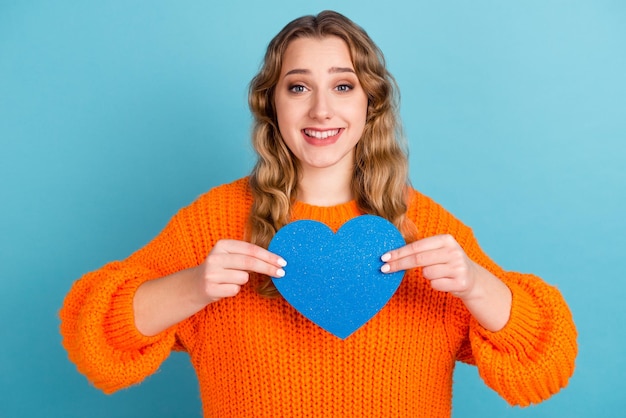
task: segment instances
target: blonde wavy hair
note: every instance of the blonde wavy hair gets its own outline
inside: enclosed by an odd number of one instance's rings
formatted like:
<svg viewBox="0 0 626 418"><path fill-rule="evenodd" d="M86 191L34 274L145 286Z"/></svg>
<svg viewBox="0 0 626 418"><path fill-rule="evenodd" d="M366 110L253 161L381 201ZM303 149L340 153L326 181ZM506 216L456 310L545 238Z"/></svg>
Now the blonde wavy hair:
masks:
<svg viewBox="0 0 626 418"><path fill-rule="evenodd" d="M355 164L352 182L352 191L355 201L362 212L384 217L398 227L408 241L413 241L415 233L414 226L405 216L407 208L407 193L409 184L407 151L398 112L399 99L397 85L391 74L387 71L383 54L363 29L341 14L331 11L324 11L315 16L304 16L290 22L269 43L260 71L252 80L249 89L249 105L254 118L252 143L257 155L257 161L249 177L250 185L254 199L249 219L247 238L253 243L266 248L277 230L290 221L292 204L296 197L299 179L299 162L286 145L279 130L274 103L274 94L281 70L283 55L290 42L303 37L318 39L335 36L343 40L348 46L357 77L368 97L367 119L363 134L355 149ZM276 296L277 292L270 279L266 277L258 288L259 293L265 296Z"/></svg>

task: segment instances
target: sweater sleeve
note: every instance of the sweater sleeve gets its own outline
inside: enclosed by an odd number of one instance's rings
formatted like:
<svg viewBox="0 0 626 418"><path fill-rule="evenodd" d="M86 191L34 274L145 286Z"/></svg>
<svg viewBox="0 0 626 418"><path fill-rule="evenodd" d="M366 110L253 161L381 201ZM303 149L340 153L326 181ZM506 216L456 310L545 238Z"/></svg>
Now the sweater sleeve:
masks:
<svg viewBox="0 0 626 418"><path fill-rule="evenodd" d="M183 349L178 343L177 332L178 328L192 325L182 323L155 336L147 337L141 334L134 325L133 298L138 287L146 281L167 275L194 265L196 261L190 251L185 250L182 228L179 224L180 211L155 239L125 260L110 263L96 271L87 274L75 282L65 299L60 315L63 344L70 358L81 372L97 387L107 394L137 383L157 370L160 365L169 355L172 349Z"/></svg>
<svg viewBox="0 0 626 418"><path fill-rule="evenodd" d="M457 359L477 366L481 378L510 404L524 406L543 401L566 386L573 372L577 349L577 332L568 306L558 290L534 275L505 271L488 257L481 249L471 229L461 222L430 198L413 190L407 215L416 223L420 237L442 234L451 234L463 248L468 257L485 268L505 283L512 292L512 304L509 321L502 330L491 332L482 327L471 315L461 300L450 295L451 323L461 341L456 353Z"/></svg>
<svg viewBox="0 0 626 418"><path fill-rule="evenodd" d="M496 332L491 332L482 327L474 318L469 318L469 332L468 339L471 356L460 359L477 365L480 375L487 385L496 391L511 405L526 406L543 401L566 386L574 370L574 364L577 353L577 332L569 309L560 292L555 288L534 275L504 271L483 253L469 228L461 227L466 230L466 238L460 242L469 257L499 278L508 286L512 293L512 304L510 318L504 328Z"/></svg>

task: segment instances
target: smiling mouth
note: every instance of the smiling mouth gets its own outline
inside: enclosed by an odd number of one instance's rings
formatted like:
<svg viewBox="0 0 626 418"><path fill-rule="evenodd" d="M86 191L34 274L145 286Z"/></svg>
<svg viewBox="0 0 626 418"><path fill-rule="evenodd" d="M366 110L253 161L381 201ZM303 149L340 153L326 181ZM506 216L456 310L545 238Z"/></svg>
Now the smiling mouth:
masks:
<svg viewBox="0 0 626 418"><path fill-rule="evenodd" d="M317 130L308 129L304 129L303 131L306 136L312 138L323 140L329 138L329 137L333 137L340 133L341 129L332 129L323 131Z"/></svg>

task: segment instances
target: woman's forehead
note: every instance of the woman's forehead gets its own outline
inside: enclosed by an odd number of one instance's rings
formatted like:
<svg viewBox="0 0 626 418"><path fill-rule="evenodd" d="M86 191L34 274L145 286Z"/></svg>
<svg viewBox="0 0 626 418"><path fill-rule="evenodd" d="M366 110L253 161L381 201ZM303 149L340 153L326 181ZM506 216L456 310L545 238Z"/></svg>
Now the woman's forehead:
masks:
<svg viewBox="0 0 626 418"><path fill-rule="evenodd" d="M281 73L285 74L289 72L301 72L322 66L326 66L327 70L336 72L340 69L344 70L348 68L354 71L351 55L347 44L341 38L334 36L329 36L322 38L298 38L290 42L283 55L282 66Z"/></svg>

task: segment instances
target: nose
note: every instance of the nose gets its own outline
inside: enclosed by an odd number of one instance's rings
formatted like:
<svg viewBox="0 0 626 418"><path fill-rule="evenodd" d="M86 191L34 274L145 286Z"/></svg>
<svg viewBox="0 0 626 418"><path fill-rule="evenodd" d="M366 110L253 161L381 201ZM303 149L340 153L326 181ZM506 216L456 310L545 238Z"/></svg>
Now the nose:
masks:
<svg viewBox="0 0 626 418"><path fill-rule="evenodd" d="M317 91L312 95L311 104L311 109L310 107L309 115L312 119L323 120L329 119L333 117L334 113L332 109L332 100L327 92L321 91Z"/></svg>

